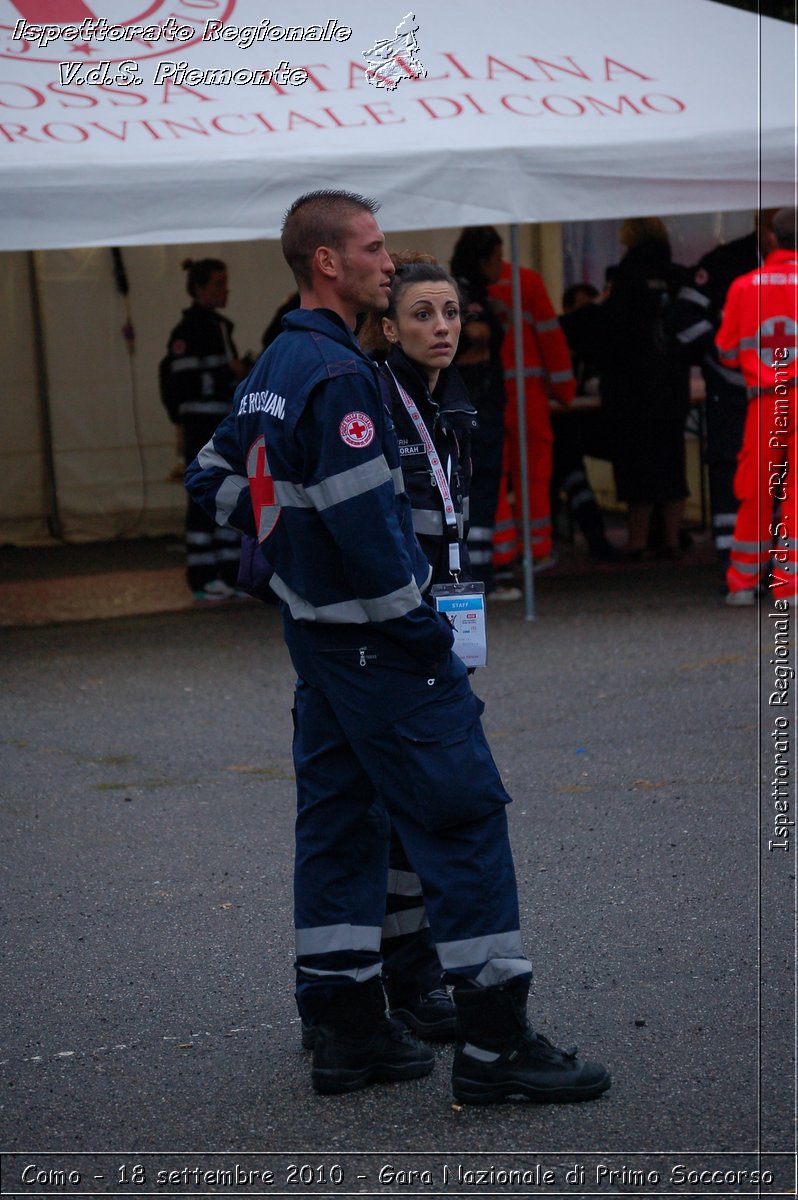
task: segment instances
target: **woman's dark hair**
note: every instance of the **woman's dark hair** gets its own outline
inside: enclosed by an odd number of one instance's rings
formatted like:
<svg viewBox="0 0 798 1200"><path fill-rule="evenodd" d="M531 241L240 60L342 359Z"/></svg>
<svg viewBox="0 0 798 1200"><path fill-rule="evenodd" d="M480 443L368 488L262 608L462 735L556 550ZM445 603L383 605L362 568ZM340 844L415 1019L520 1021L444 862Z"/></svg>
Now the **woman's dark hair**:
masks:
<svg viewBox="0 0 798 1200"><path fill-rule="evenodd" d="M410 284L425 282L444 282L451 285L459 299L459 290L455 280L444 267L430 256L421 255L411 259L400 254L393 256L396 269L391 284L389 307L383 315L393 319L396 315L398 300L405 288Z"/></svg>
<svg viewBox="0 0 798 1200"><path fill-rule="evenodd" d="M227 265L224 261L213 258L207 258L195 261L187 257L180 265L187 272L186 281L186 291L192 298L196 298L196 289L207 284L211 276L215 272L227 270Z"/></svg>
<svg viewBox="0 0 798 1200"><path fill-rule="evenodd" d="M502 244L502 239L495 228L490 225L464 228L454 248L451 263L451 273L457 278L464 278L473 284L484 286L486 282L482 265L482 261L490 257L496 246Z"/></svg>
<svg viewBox="0 0 798 1200"><path fill-rule="evenodd" d="M395 319L399 297L408 285L423 282L445 282L451 285L460 303L460 293L456 282L445 268L433 256L413 251L395 252L390 255L395 267L395 272L391 282L389 309L382 313L369 313L358 330L358 340L365 351L377 360L384 360L390 347L382 331L382 317Z"/></svg>

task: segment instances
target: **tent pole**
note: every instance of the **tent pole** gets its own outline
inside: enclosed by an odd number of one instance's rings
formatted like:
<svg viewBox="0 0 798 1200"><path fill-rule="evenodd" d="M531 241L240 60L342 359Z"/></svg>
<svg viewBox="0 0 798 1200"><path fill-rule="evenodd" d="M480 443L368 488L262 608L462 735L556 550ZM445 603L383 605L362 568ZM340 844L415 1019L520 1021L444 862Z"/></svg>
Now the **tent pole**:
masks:
<svg viewBox="0 0 798 1200"><path fill-rule="evenodd" d="M47 525L51 537L64 541L59 509L53 443L52 426L42 310L35 252L28 252L28 273L34 345L34 365L40 416L42 450L45 476L44 481L48 504Z"/></svg>
<svg viewBox="0 0 798 1200"><path fill-rule="evenodd" d="M520 450L520 480L515 481L515 487L520 486L520 504L522 515L523 561L525 610L525 620L534 620L534 580L530 533L528 461L526 451L527 432L526 426L522 315L518 228L515 223L510 228L515 364L515 371L518 417L518 431Z"/></svg>

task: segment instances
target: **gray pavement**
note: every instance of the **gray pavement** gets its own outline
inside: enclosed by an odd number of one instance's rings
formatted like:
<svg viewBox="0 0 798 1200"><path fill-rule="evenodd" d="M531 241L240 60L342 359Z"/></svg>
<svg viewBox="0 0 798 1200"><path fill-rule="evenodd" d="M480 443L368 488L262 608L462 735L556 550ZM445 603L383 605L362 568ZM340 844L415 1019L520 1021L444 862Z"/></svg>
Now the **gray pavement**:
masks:
<svg viewBox="0 0 798 1200"><path fill-rule="evenodd" d="M313 1094L293 1003L291 904L293 780L290 750L292 676L275 609L254 605L2 630L3 992L2 1105L3 1195L451 1195L750 1194L751 1179L710 1178L709 1172L772 1170L762 1195L793 1187L794 847L773 849L773 714L787 714L791 757L796 695L773 709L773 608L730 610L721 605L713 566L663 565L590 571L538 580L536 621L525 621L520 603L490 608L490 663L474 680L486 704L485 727L514 802L510 814L527 947L537 972L530 1012L542 1033L609 1064L615 1085L599 1102L576 1106L453 1108L449 1086L450 1047L437 1048L436 1071L424 1080L328 1099Z"/></svg>

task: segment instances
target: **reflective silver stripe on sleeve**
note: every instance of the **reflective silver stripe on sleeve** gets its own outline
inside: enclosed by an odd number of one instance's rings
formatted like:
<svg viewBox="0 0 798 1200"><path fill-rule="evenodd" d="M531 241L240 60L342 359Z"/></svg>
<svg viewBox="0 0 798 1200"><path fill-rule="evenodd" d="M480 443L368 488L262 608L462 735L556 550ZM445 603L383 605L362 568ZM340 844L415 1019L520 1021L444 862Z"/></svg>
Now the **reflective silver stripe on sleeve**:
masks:
<svg viewBox="0 0 798 1200"><path fill-rule="evenodd" d="M549 377L550 382L555 383L569 382L574 379L573 372L569 369L551 373Z"/></svg>
<svg viewBox="0 0 798 1200"><path fill-rule="evenodd" d="M242 491L248 488L248 481L246 477L231 475L223 481L216 494L216 518L217 524L222 525L226 524L238 504Z"/></svg>
<svg viewBox="0 0 798 1200"><path fill-rule="evenodd" d="M681 343L686 345L695 340L706 333L712 333L714 327L708 319L703 319L683 330L677 334L677 340Z"/></svg>
<svg viewBox="0 0 798 1200"><path fill-rule="evenodd" d="M746 541L742 541L734 539L732 545L734 551L745 554L757 555L764 551L768 551L772 542L764 540L760 542Z"/></svg>
<svg viewBox="0 0 798 1200"><path fill-rule="evenodd" d="M713 372L727 383L733 386L741 388L745 387L745 381L741 372L735 371L722 365L714 358L710 356L705 356L703 360L704 367L709 371Z"/></svg>
<svg viewBox="0 0 798 1200"><path fill-rule="evenodd" d="M404 476L401 468L394 468L391 472L394 484L395 493L398 495L402 494L405 490Z"/></svg>
<svg viewBox="0 0 798 1200"><path fill-rule="evenodd" d="M526 971L531 971L530 965L524 956L520 930L513 930L472 938L440 943L436 946L441 963L445 970L451 970L457 973L458 968L471 967L487 963L493 959L522 960Z"/></svg>
<svg viewBox="0 0 798 1200"><path fill-rule="evenodd" d="M367 599L357 598L317 607L292 590L278 575L273 575L269 584L277 595L287 603L294 619L333 624L362 624L382 621L404 616L422 603L420 590L414 581L388 595Z"/></svg>
<svg viewBox="0 0 798 1200"><path fill-rule="evenodd" d="M560 327L559 320L555 317L545 321L539 322L535 322L535 326L538 332L548 332Z"/></svg>
<svg viewBox="0 0 798 1200"><path fill-rule="evenodd" d="M286 480L274 479L275 500L278 505L285 507L314 508L314 505L303 486Z"/></svg>
<svg viewBox="0 0 798 1200"><path fill-rule="evenodd" d="M388 482L393 482L393 477L384 457L380 455L372 460L335 475L329 477L319 483L308 487L306 492L317 511L322 511L337 504L375 489Z"/></svg>
<svg viewBox="0 0 798 1200"><path fill-rule="evenodd" d="M691 302L705 308L709 306L710 302L709 298L695 289L690 287L682 287L677 294L677 299Z"/></svg>
<svg viewBox="0 0 798 1200"><path fill-rule="evenodd" d="M397 937L412 933L417 933L429 926L425 908L421 906L413 909L408 909L392 914L386 915L383 927L383 937L388 938Z"/></svg>
<svg viewBox="0 0 798 1200"><path fill-rule="evenodd" d="M422 895L422 886L418 875L413 872L394 869L389 869L388 876L387 893L394 895L409 896L413 897Z"/></svg>
<svg viewBox="0 0 798 1200"><path fill-rule="evenodd" d="M223 355L201 356L203 357L187 356L172 360L171 369L173 373L179 373L186 370L203 369L212 369L223 365L227 365L229 360Z"/></svg>
<svg viewBox="0 0 798 1200"><path fill-rule="evenodd" d="M542 367L525 367L522 372L524 378L542 377L546 374ZM505 379L514 379L518 376L514 367L505 371Z"/></svg>
<svg viewBox="0 0 798 1200"><path fill-rule="evenodd" d="M358 951L362 950L379 951L382 931L380 927L360 926L345 923L336 925L295 929L296 952L300 956L309 956L351 950Z"/></svg>
<svg viewBox="0 0 798 1200"><path fill-rule="evenodd" d="M736 360L739 350L739 346L735 346L727 349L718 349L720 359L727 363Z"/></svg>
<svg viewBox="0 0 798 1200"><path fill-rule="evenodd" d="M230 411L230 403L219 401L204 402L194 401L187 401L179 405L178 410L178 415L183 415L189 413L226 416Z"/></svg>

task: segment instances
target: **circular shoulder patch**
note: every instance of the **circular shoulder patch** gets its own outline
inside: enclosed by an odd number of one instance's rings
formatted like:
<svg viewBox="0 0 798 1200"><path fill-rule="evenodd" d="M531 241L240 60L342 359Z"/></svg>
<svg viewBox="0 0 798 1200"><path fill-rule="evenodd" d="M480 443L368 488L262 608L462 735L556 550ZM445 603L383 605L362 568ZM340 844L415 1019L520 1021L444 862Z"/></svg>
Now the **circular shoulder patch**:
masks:
<svg viewBox="0 0 798 1200"><path fill-rule="evenodd" d="M171 353L176 357L183 356L186 352L187 346L185 341L181 339L176 339L171 346Z"/></svg>
<svg viewBox="0 0 798 1200"><path fill-rule="evenodd" d="M697 285L702 286L706 284L709 279L709 275L705 267L701 267L696 270L694 277L694 281Z"/></svg>
<svg viewBox="0 0 798 1200"><path fill-rule="evenodd" d="M339 428L341 439L349 446L355 448L366 448L372 441L375 434L374 424L368 415L359 411L348 413L341 422Z"/></svg>

